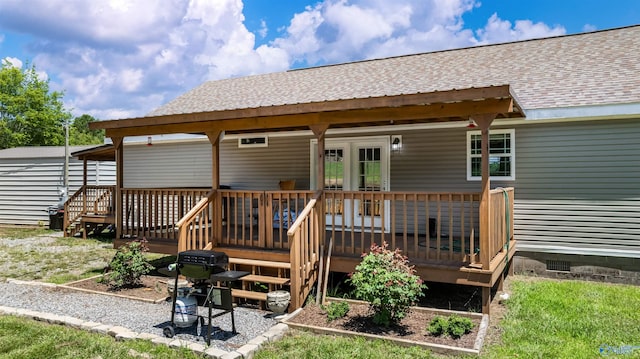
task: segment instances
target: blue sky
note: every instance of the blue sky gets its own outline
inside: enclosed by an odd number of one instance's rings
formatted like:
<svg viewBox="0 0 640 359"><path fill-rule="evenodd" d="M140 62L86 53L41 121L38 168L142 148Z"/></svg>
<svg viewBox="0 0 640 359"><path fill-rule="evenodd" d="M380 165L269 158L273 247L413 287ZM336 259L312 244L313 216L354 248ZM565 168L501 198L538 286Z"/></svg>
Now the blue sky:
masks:
<svg viewBox="0 0 640 359"><path fill-rule="evenodd" d="M114 119L141 116L205 81L313 66L439 50L607 29L638 24L640 17L640 1L634 0L328 0L321 1L275 0L31 0L0 0L0 57L17 66L33 63L43 78L48 78L52 89L64 91L65 106L75 115L87 113L99 119Z"/></svg>

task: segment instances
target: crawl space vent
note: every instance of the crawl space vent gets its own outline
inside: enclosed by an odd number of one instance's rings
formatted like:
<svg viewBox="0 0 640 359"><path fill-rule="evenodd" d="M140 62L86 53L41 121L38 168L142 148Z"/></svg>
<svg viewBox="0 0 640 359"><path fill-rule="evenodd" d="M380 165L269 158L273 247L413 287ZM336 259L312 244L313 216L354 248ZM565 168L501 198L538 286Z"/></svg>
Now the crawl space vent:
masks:
<svg viewBox="0 0 640 359"><path fill-rule="evenodd" d="M566 261L556 260L547 260L546 263L546 268L547 270L556 271L560 271L569 272L570 270L570 262Z"/></svg>

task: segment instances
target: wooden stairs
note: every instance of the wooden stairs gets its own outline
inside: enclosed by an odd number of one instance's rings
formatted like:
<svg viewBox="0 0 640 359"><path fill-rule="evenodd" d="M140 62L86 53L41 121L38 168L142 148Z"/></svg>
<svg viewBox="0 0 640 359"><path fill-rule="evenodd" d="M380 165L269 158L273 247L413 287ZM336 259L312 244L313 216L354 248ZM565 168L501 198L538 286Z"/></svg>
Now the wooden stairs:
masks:
<svg viewBox="0 0 640 359"><path fill-rule="evenodd" d="M92 233L96 235L101 233L110 226L115 225L115 216L112 214L108 215L90 214L83 215L77 220L64 228L64 232L65 236L70 237L82 233L83 239L86 239L88 234Z"/></svg>
<svg viewBox="0 0 640 359"><path fill-rule="evenodd" d="M289 291L291 266L288 252L267 252L256 250L225 248L218 247L213 250L225 252L229 257L229 269L233 270L248 271L250 274L242 278L239 282L235 284L232 293L233 297L238 301L250 301L257 302L262 308L266 307L267 292L278 290L284 290Z"/></svg>

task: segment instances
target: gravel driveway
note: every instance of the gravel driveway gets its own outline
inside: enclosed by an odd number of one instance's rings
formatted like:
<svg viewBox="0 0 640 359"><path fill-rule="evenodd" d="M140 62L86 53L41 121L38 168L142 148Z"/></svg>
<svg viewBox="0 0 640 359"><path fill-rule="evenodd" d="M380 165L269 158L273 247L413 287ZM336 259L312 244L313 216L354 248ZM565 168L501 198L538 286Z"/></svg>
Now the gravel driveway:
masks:
<svg viewBox="0 0 640 359"><path fill-rule="evenodd" d="M100 294L91 294L60 288L29 284L22 284L0 281L0 305L74 317L80 319L124 327L139 333L147 333L163 336L162 329L169 324L171 312L171 302L155 304ZM5 277L12 277L12 273L23 273L22 269L30 269L29 273L34 272L39 262L51 257L56 257L61 267L66 265L63 260L71 260L78 261L79 257L85 258L83 266L76 266L71 270L78 271L80 267L87 269L104 262L102 258L94 260L90 256L78 256L79 253L91 253L104 244L85 245L77 240L70 239L69 245L56 245L60 236L56 234L20 239L0 239L0 269ZM231 333L231 314L226 314L213 319L213 324L221 329L212 333L211 346L231 352L263 333L277 323L268 312L251 308L237 307L234 312L237 335ZM176 338L196 342L203 344L207 331L199 326L188 328L177 328ZM207 315L207 309L200 307L198 313ZM25 278L18 275L15 279L30 280L29 275ZM40 273L46 278L46 273ZM106 248L97 249L101 251Z"/></svg>

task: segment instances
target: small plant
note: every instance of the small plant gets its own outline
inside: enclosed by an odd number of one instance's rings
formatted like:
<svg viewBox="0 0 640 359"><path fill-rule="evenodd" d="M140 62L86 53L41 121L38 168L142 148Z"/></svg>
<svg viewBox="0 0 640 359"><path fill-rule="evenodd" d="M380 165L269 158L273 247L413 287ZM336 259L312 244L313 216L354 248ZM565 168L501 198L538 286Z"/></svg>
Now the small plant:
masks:
<svg viewBox="0 0 640 359"><path fill-rule="evenodd" d="M473 327L473 322L468 318L454 315L449 318L448 331L449 335L453 338L459 338L463 335L469 333Z"/></svg>
<svg viewBox="0 0 640 359"><path fill-rule="evenodd" d="M339 301L341 302L331 302L328 306L324 306L320 307L327 313L327 322L330 322L334 320L342 318L346 316L350 309L348 302Z"/></svg>
<svg viewBox="0 0 640 359"><path fill-rule="evenodd" d="M409 265L407 257L402 255L399 249L392 251L387 249L388 244L384 241L381 246L372 243L369 254L363 254L363 259L349 279L355 288L354 293L355 297L368 302L374 311L373 323L385 326L396 323L406 316L410 308L424 294L422 290L427 288L422 284L422 280L415 273L414 267Z"/></svg>
<svg viewBox="0 0 640 359"><path fill-rule="evenodd" d="M113 290L118 290L127 287L135 287L141 284L140 278L155 268L149 262L144 254L148 249L146 245L146 240L143 239L130 242L120 247L117 251L107 267L105 275L98 282L106 284Z"/></svg>
<svg viewBox="0 0 640 359"><path fill-rule="evenodd" d="M436 336L447 334L456 339L470 332L473 327L473 322L469 318L453 315L446 319L440 316L436 316L430 323L427 329L430 334Z"/></svg>
<svg viewBox="0 0 640 359"><path fill-rule="evenodd" d="M429 324L427 329L430 334L434 336L439 336L448 332L448 320L441 316L436 316Z"/></svg>

